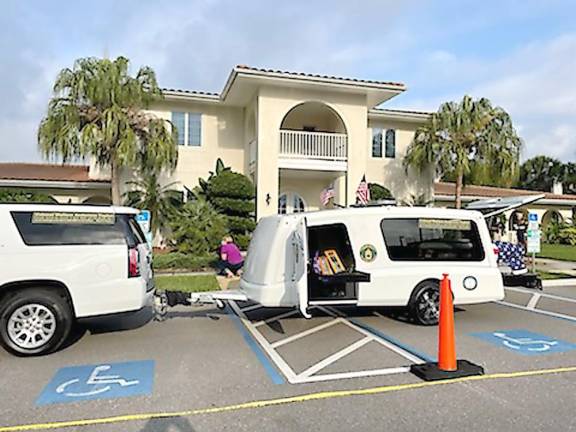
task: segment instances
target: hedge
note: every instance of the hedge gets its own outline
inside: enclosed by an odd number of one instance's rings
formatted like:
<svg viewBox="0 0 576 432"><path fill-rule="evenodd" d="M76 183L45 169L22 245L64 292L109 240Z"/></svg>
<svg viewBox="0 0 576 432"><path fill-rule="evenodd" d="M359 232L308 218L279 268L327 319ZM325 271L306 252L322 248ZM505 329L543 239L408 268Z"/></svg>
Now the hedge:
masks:
<svg viewBox="0 0 576 432"><path fill-rule="evenodd" d="M214 265L217 259L216 254L197 256L175 252L170 252L170 253L155 255L153 259L153 268L156 270L177 270L200 271L207 269Z"/></svg>

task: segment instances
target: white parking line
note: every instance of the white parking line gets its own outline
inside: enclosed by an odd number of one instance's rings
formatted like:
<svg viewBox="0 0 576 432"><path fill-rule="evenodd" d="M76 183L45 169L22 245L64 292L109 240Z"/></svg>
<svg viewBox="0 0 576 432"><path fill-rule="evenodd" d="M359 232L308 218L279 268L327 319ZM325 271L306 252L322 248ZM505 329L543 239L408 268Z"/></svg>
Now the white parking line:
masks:
<svg viewBox="0 0 576 432"><path fill-rule="evenodd" d="M518 309L532 312L544 315L546 315L571 321L576 322L576 317L549 311L540 309L531 309L526 306L519 305L503 301L495 301L494 303Z"/></svg>
<svg viewBox="0 0 576 432"><path fill-rule="evenodd" d="M516 292L525 293L536 295L536 294L540 296L540 297L547 298L564 301L574 303L576 303L576 299L575 298L565 297L548 293L536 292L526 289L515 287L505 287L505 290Z"/></svg>
<svg viewBox="0 0 576 432"><path fill-rule="evenodd" d="M254 323L254 327L258 327L262 325L277 321L294 315L300 312L296 309L293 310L289 311L266 319L258 322Z"/></svg>
<svg viewBox="0 0 576 432"><path fill-rule="evenodd" d="M312 366L307 369L299 374L299 377L306 378L314 374L324 368L328 366L347 355L355 351L373 340L369 337L365 337L343 349L335 353Z"/></svg>
<svg viewBox="0 0 576 432"><path fill-rule="evenodd" d="M280 340L271 344L272 348L277 348L281 346L299 339L324 329L332 326L341 322L341 319L335 319L323 324L304 331L291 336Z"/></svg>
<svg viewBox="0 0 576 432"><path fill-rule="evenodd" d="M542 296L538 293L534 293L527 305L526 307L530 309L535 309L538 302L541 297Z"/></svg>
<svg viewBox="0 0 576 432"><path fill-rule="evenodd" d="M353 371L321 375L316 375L319 371L361 348L370 342L374 341L406 358L414 363L420 363L424 361L390 342L381 339L375 335L352 323L345 317L339 316L334 312L322 307L316 307L334 318L330 321L273 343L270 343L258 329L262 325L292 316L298 312L297 310L289 311L255 323L251 322L243 312L251 307L241 308L233 301L229 301L231 307L238 316L243 324L282 373L290 384L318 382L332 380L406 373L410 370L409 366L404 366L378 369ZM276 348L283 346L340 323L344 324L355 330L364 336L362 339L312 365L299 374L295 372L285 359L280 355Z"/></svg>

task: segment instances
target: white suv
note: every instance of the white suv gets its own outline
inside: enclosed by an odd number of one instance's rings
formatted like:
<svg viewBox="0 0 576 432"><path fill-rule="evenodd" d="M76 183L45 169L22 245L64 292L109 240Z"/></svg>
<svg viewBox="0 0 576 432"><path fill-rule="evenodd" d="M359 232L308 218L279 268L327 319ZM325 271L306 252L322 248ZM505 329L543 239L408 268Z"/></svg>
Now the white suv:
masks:
<svg viewBox="0 0 576 432"><path fill-rule="evenodd" d="M63 205L0 204L0 343L10 352L22 356L44 354L55 350L67 339L74 321L78 318L139 310L153 302L154 288L151 266L151 254L144 236L135 219L138 210L129 208Z"/></svg>

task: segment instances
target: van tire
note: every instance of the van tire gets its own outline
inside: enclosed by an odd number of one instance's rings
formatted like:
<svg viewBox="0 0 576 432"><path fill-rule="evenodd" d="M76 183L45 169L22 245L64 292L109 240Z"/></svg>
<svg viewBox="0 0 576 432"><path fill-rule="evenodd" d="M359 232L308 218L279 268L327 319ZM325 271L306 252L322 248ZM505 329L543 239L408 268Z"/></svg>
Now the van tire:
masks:
<svg viewBox="0 0 576 432"><path fill-rule="evenodd" d="M438 324L439 316L439 302L440 298L439 283L433 280L428 280L420 283L414 290L409 303L408 308L410 316L415 323L420 325L431 326Z"/></svg>
<svg viewBox="0 0 576 432"><path fill-rule="evenodd" d="M56 291L44 288L29 288L8 293L0 302L0 344L9 352L18 356L36 356L50 353L56 350L65 342L69 335L74 321L73 313L70 305L67 300ZM21 325L33 326L31 330L19 333L24 338L28 335L35 334L34 340L25 339L20 341L14 340L14 335ZM22 318L26 319L26 323L22 324Z"/></svg>

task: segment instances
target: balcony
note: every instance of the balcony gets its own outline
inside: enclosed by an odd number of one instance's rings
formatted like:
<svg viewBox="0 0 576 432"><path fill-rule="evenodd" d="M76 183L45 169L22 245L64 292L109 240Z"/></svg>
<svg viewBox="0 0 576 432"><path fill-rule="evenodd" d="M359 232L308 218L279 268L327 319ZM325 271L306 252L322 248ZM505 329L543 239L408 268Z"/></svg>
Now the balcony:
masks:
<svg viewBox="0 0 576 432"><path fill-rule="evenodd" d="M335 171L345 171L347 164L347 135L340 133L313 132L294 130L280 130L280 140L279 163L279 168L305 169Z"/></svg>

